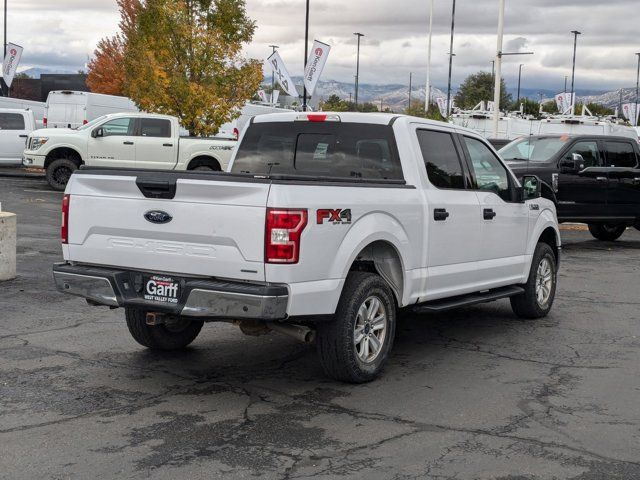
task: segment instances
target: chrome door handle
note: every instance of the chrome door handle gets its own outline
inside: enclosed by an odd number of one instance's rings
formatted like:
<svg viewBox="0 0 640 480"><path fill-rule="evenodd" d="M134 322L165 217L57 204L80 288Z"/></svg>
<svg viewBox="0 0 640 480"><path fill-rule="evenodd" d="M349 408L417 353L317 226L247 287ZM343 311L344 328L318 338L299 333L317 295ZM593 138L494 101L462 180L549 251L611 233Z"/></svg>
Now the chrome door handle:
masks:
<svg viewBox="0 0 640 480"><path fill-rule="evenodd" d="M601 182L605 182L607 181L607 177L596 177L596 181Z"/></svg>
<svg viewBox="0 0 640 480"><path fill-rule="evenodd" d="M633 179L633 183L636 184L640 184L640 177L636 177Z"/></svg>

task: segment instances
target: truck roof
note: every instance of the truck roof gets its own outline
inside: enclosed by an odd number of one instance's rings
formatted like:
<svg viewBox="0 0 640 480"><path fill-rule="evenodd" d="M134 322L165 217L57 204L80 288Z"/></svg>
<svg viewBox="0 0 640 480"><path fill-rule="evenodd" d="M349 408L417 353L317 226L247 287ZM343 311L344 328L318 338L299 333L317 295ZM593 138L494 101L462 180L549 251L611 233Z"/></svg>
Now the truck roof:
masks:
<svg viewBox="0 0 640 480"><path fill-rule="evenodd" d="M574 139L585 139L608 140L633 140L633 138L625 136L607 135L600 135L596 134L592 135L588 134L570 134L552 133L544 134L528 136L523 136L516 139L519 140L525 138L537 139L542 138L559 138L564 137Z"/></svg>

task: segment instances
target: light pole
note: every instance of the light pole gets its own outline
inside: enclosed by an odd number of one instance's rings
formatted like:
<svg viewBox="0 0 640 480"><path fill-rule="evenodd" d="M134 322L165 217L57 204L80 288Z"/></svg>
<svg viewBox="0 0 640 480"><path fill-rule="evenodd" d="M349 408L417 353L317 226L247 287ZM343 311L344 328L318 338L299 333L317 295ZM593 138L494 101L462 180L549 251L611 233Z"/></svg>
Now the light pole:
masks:
<svg viewBox="0 0 640 480"><path fill-rule="evenodd" d="M434 0L430 0L430 6L429 29L428 45L427 64L427 76L425 96L425 113L428 113L430 107L431 91L431 66L432 44L433 18Z"/></svg>
<svg viewBox="0 0 640 480"><path fill-rule="evenodd" d="M448 118L450 114L451 94L452 68L453 57L454 55L453 48L455 25L455 16L456 0L453 0L452 5L451 33L450 39L449 60L448 81L446 110L447 116Z"/></svg>
<svg viewBox="0 0 640 480"><path fill-rule="evenodd" d="M574 115L575 113L575 104L574 91L575 69L576 59L577 43L577 39L578 35L581 35L581 32L575 30L571 32L574 36L574 41L573 58L572 67L571 90L571 114Z"/></svg>
<svg viewBox="0 0 640 480"><path fill-rule="evenodd" d="M636 84L636 94L635 109L634 109L636 117L634 122L637 127L638 125L638 105L640 98L640 53L635 53L638 57L637 81Z"/></svg>
<svg viewBox="0 0 640 480"><path fill-rule="evenodd" d="M360 51L360 46L361 38L365 35L356 31L353 35L357 36L357 62L356 66L355 87L355 99L354 97L355 108L357 112L358 102L359 80L359 73Z"/></svg>
<svg viewBox="0 0 640 480"><path fill-rule="evenodd" d="M518 83L517 96L517 103L519 109L520 101L521 79L522 75L522 68L524 65L525 64L520 64L519 67Z"/></svg>
<svg viewBox="0 0 640 480"><path fill-rule="evenodd" d="M274 104L274 100L275 80L275 73L272 68L272 73L271 92L271 101L272 105ZM272 48L272 53L275 53L276 49L279 48L277 45L270 45L268 46Z"/></svg>
<svg viewBox="0 0 640 480"><path fill-rule="evenodd" d="M495 60L491 60L490 62L492 65L492 69L491 73L492 77L492 82L496 81L495 80Z"/></svg>
<svg viewBox="0 0 640 480"><path fill-rule="evenodd" d="M563 93L566 94L567 88L567 84L568 76L564 76L564 88Z"/></svg>
<svg viewBox="0 0 640 480"><path fill-rule="evenodd" d="M408 95L409 93L408 107L410 110L411 106L412 88L412 72L410 72L409 81L409 88Z"/></svg>
<svg viewBox="0 0 640 480"><path fill-rule="evenodd" d="M308 56L308 48L309 26L309 20L310 0L306 0L306 7L305 30L305 40L304 67L306 71ZM303 111L307 111L307 95L306 86L303 81Z"/></svg>

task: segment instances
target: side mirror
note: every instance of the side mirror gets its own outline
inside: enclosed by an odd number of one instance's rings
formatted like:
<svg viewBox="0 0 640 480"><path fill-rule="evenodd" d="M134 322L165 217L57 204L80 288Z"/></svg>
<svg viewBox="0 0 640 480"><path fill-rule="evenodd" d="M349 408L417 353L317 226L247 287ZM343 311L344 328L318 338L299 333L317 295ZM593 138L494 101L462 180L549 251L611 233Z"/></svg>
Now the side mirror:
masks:
<svg viewBox="0 0 640 480"><path fill-rule="evenodd" d="M542 183L538 176L532 175L527 175L522 178L522 195L521 197L523 202L536 199L541 198L542 194Z"/></svg>
<svg viewBox="0 0 640 480"><path fill-rule="evenodd" d="M583 169L584 169L584 160L581 154L573 153L571 159L567 158L561 159L559 163L559 168L562 173L576 173Z"/></svg>
<svg viewBox="0 0 640 480"><path fill-rule="evenodd" d="M102 137L104 136L104 132L102 128L103 127L99 127L93 130L92 129L91 136L94 138Z"/></svg>

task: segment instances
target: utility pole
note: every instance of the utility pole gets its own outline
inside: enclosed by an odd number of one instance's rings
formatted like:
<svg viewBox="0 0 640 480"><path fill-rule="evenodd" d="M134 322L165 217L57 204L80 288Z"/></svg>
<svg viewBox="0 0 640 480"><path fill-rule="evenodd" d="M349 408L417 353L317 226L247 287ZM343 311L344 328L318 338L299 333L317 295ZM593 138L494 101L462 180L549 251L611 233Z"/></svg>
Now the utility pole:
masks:
<svg viewBox="0 0 640 480"><path fill-rule="evenodd" d="M360 46L361 38L364 34L357 32L353 34L357 36L357 62L356 66L355 89L355 110L357 111L358 104L359 82L359 73L360 51Z"/></svg>
<svg viewBox="0 0 640 480"><path fill-rule="evenodd" d="M408 95L409 93L408 100L408 106L409 110L411 108L412 90L412 72L410 72L409 83L409 88Z"/></svg>
<svg viewBox="0 0 640 480"><path fill-rule="evenodd" d="M305 40L304 67L306 71L308 56L308 48L309 26L310 0L306 0L306 8L305 31ZM307 111L307 95L306 86L303 81L303 111Z"/></svg>
<svg viewBox="0 0 640 480"><path fill-rule="evenodd" d="M636 117L635 120L635 126L638 126L638 104L640 100L640 53L635 53L638 57L637 81L636 84L636 92L635 109L634 109Z"/></svg>
<svg viewBox="0 0 640 480"><path fill-rule="evenodd" d="M274 100L275 80L275 73L272 68L272 73L271 92L271 101L272 105L274 104ZM272 48L272 54L275 53L276 49L279 48L277 45L270 45L268 46Z"/></svg>
<svg viewBox="0 0 640 480"><path fill-rule="evenodd" d="M431 91L431 67L432 45L433 20L434 0L430 0L429 32L428 41L427 68L427 77L425 95L425 113L428 113L430 107Z"/></svg>
<svg viewBox="0 0 640 480"><path fill-rule="evenodd" d="M520 100L521 82L522 72L522 68L524 65L525 64L520 64L519 67L518 83L517 96L517 100L518 108L520 108Z"/></svg>
<svg viewBox="0 0 640 480"><path fill-rule="evenodd" d="M574 36L574 41L573 58L572 67L571 90L571 103L572 101L571 110L571 115L575 115L575 96L574 91L575 69L576 60L577 42L577 37L582 33L576 30L575 30L571 32Z"/></svg>
<svg viewBox="0 0 640 480"><path fill-rule="evenodd" d="M564 76L564 88L563 93L565 93L566 95L567 89L567 84L568 76Z"/></svg>
<svg viewBox="0 0 640 480"><path fill-rule="evenodd" d="M495 81L495 60L491 60L490 62L492 65L492 69L491 73L492 83L496 82Z"/></svg>
<svg viewBox="0 0 640 480"><path fill-rule="evenodd" d="M7 50L7 0L4 0L4 50L3 61L6 56ZM3 87L2 88L2 92L3 96L9 96L9 87L5 82L3 77L2 83Z"/></svg>
<svg viewBox="0 0 640 480"><path fill-rule="evenodd" d="M495 62L494 96L494 107L493 130L494 138L498 138L499 123L500 115L501 83L502 50L503 45L504 25L505 0L499 0L498 32L497 35L497 50Z"/></svg>
<svg viewBox="0 0 640 480"><path fill-rule="evenodd" d="M452 69L452 65L454 53L453 50L454 35L455 27L455 16L456 0L453 0L452 7L451 35L450 41L449 58L448 82L447 93L447 100L446 107L447 119L450 115L451 93Z"/></svg>

